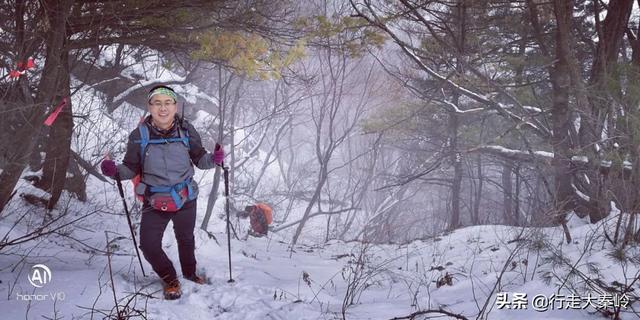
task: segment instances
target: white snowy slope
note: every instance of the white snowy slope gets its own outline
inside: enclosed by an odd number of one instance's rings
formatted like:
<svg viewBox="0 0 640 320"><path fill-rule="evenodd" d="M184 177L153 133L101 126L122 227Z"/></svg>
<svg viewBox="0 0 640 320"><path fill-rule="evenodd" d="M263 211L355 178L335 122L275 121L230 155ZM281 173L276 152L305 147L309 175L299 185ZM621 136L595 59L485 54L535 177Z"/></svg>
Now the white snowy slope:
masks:
<svg viewBox="0 0 640 320"><path fill-rule="evenodd" d="M371 245L333 241L321 247L297 246L291 254L284 238L272 233L269 238L250 238L245 241L232 240L233 283L228 283L229 276L224 221L218 217L224 212L222 206L217 206L211 229L221 245L196 228L198 269L211 279L211 284L199 285L183 280L184 297L173 302L161 299L161 284L145 261L146 279L141 276L124 216L112 214L121 211L121 203L114 187L91 179L92 192L101 193L85 204L70 200L68 220L104 206L109 210L97 212L64 231L79 241L53 234L44 240L24 243L5 253L0 261L0 308L3 319L100 319L115 315L115 304L105 255L95 251L105 249L105 230L111 239L122 237L114 242L112 261L113 282L119 311L130 315L140 311L147 319L341 319L345 296L353 296L353 305L346 307L346 319L385 319L407 315L418 310L441 308L474 319L486 303L487 319L602 319L591 305L584 310L552 310L544 312L533 310L531 302L526 310L498 310L496 303L497 292L526 293L530 299L539 294L549 296L558 292L566 267L550 262L548 250L537 250L536 245L551 244L579 269L588 272L583 266L594 263L600 269L602 281L624 281L622 267L611 259L605 243L590 243L596 249L583 256L583 248L594 232L609 224L590 225L574 218L569 226L575 241L564 245L560 228L528 229L500 226L480 226L464 228L436 238L403 245ZM52 280L42 288L36 288L28 282L29 267L44 263L52 272ZM35 210L18 198L12 202L12 214L0 222L0 234L6 234L21 211ZM165 233L164 247L179 272L176 243L170 226ZM11 231L9 239L27 233L29 223L23 222ZM513 254L515 264L508 263L499 288L492 291L508 257ZM452 282L437 288L435 282L447 273L452 275ZM525 236L538 241L528 244L516 240ZM634 275L638 270L628 264L625 275ZM198 226L205 212L201 204L198 214ZM237 231L244 237L246 224ZM30 187L22 184L22 192L28 192ZM623 315L623 319L635 319L634 315ZM33 225L41 221L31 216ZM28 253L25 263L17 263ZM638 254L634 247L629 254ZM566 286L559 293L568 293ZM549 276L549 284L542 279Z"/></svg>

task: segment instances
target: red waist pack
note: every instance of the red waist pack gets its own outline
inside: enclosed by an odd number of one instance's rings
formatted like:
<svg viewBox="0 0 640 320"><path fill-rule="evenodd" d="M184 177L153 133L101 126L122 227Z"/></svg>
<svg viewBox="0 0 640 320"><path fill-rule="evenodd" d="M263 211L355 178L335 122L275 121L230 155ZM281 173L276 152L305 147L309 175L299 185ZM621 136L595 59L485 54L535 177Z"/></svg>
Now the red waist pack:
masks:
<svg viewBox="0 0 640 320"><path fill-rule="evenodd" d="M153 193L149 198L149 204L155 209L164 212L171 212L171 213L179 211L183 207L178 205L172 196L168 193ZM188 191L186 187L178 193L182 203L188 200Z"/></svg>

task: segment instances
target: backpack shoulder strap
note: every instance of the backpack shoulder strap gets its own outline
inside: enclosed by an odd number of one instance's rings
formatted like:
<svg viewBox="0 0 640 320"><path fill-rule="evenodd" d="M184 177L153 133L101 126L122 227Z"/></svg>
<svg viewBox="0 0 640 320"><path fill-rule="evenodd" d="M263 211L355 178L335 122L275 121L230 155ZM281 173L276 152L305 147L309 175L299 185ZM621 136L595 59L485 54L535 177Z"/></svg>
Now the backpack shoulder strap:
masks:
<svg viewBox="0 0 640 320"><path fill-rule="evenodd" d="M190 139L187 128L183 128L182 125L178 125L178 130L181 142L190 150Z"/></svg>
<svg viewBox="0 0 640 320"><path fill-rule="evenodd" d="M138 128L140 135L140 139L141 140L137 141L140 145L140 151L141 167L144 163L144 160L146 148L148 146L149 142L149 130L145 124L141 123L138 127Z"/></svg>

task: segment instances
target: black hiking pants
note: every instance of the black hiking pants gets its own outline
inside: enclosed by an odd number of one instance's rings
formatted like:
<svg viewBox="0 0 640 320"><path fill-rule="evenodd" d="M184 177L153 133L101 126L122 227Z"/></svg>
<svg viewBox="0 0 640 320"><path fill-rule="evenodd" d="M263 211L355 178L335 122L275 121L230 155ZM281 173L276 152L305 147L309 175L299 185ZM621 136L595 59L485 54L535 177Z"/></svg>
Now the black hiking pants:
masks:
<svg viewBox="0 0 640 320"><path fill-rule="evenodd" d="M152 208L147 205L143 207L140 230L140 247L146 260L147 260L157 274L167 283L177 279L176 271L171 261L162 248L162 241L163 235L169 221L172 221L175 236L178 244L179 258L182 273L185 277L194 276L196 269L194 231L197 205L196 200L187 202L179 211L173 213L163 212Z"/></svg>

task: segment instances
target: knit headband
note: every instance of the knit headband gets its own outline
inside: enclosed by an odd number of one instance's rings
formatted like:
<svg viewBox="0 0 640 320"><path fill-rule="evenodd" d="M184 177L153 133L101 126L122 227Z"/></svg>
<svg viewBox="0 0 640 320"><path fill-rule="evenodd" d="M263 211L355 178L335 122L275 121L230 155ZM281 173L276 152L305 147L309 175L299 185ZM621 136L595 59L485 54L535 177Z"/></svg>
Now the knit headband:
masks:
<svg viewBox="0 0 640 320"><path fill-rule="evenodd" d="M172 98L177 102L177 97L176 93L172 90L168 88L164 87L158 87L149 93L148 98L149 102L154 95L163 94L168 96Z"/></svg>

